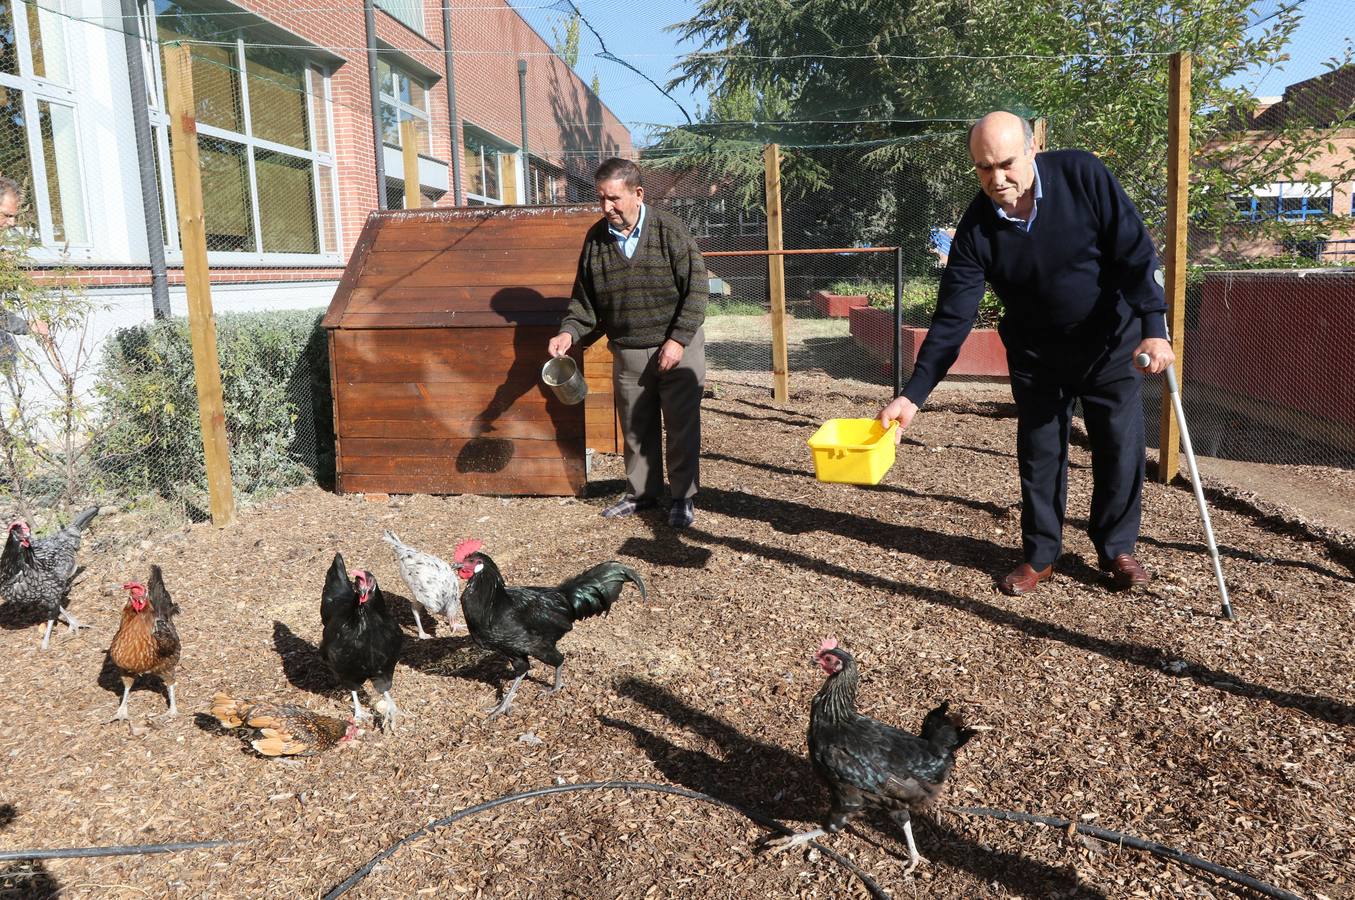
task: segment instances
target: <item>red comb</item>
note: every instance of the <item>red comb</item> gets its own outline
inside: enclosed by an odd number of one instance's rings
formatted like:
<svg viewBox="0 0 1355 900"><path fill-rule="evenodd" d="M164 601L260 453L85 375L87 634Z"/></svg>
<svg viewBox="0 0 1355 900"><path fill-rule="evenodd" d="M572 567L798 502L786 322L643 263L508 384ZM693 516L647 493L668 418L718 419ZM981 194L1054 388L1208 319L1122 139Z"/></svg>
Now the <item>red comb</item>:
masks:
<svg viewBox="0 0 1355 900"><path fill-rule="evenodd" d="M824 639L819 650L819 653L838 648L838 643L836 637L830 636Z"/></svg>
<svg viewBox="0 0 1355 900"><path fill-rule="evenodd" d="M481 541L474 539L467 539L457 543L454 553L454 558L456 562L461 563L465 561L466 557L473 553L477 552L484 546Z"/></svg>
<svg viewBox="0 0 1355 900"><path fill-rule="evenodd" d="M139 589L142 593L146 592L145 586L138 582L132 581L133 582L124 583L122 586L124 590L135 591Z"/></svg>

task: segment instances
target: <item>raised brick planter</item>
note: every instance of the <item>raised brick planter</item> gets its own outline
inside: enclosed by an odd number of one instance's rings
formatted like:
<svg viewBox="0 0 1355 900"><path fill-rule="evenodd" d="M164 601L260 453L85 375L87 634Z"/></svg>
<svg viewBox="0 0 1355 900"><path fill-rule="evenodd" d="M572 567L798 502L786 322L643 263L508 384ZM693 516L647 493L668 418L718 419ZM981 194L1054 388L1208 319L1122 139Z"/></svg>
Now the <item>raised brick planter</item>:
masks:
<svg viewBox="0 0 1355 900"><path fill-rule="evenodd" d="M809 296L812 308L818 315L837 318L848 317L851 309L867 306L870 299L865 295L847 295L837 294L824 290L815 290Z"/></svg>
<svg viewBox="0 0 1355 900"><path fill-rule="evenodd" d="M947 374L954 375L1000 377L1008 377L1005 347L995 329L975 328L962 345L958 358ZM850 313L849 328L854 340L883 365L886 373L892 373L892 342L890 334L893 317L892 312L867 306L852 309ZM901 329L900 340L904 372L911 371L922 343L926 336L928 329L904 325Z"/></svg>

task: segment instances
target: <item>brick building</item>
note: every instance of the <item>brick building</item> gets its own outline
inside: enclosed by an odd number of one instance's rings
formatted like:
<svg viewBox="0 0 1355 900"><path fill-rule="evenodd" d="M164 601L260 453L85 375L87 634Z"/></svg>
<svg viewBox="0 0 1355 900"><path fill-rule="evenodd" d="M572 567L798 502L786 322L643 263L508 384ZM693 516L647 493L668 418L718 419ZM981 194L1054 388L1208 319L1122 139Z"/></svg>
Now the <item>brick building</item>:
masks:
<svg viewBox="0 0 1355 900"><path fill-rule="evenodd" d="M1242 139L1233 142L1243 154L1263 153L1275 142L1277 130L1297 120L1329 136L1330 142L1322 141L1306 170L1295 174L1292 180L1254 186L1234 199L1240 219L1251 221L1277 219L1281 225L1306 223L1319 225L1329 237L1309 250L1325 260L1355 263L1355 182L1350 175L1355 166L1355 120L1350 117L1355 105L1355 65L1347 65L1287 87L1282 96L1267 98L1241 123ZM1262 257L1284 253L1292 249L1270 237L1251 236L1242 230L1226 237L1221 246L1211 238L1200 237L1192 241L1192 253L1197 256Z"/></svg>
<svg viewBox="0 0 1355 900"><path fill-rule="evenodd" d="M232 4L216 0L138 0L136 19L124 18L118 0L67 0L41 4L9 4L0 14L0 75L0 171L24 184L39 260L66 262L121 311L114 325L150 317L150 235L143 210L142 169L134 125L128 47L139 47L146 80L155 180L165 224L162 236L170 285L183 283L171 173L163 46L190 42L209 253L217 309L324 306L368 215L384 193L390 206L403 206L404 172L399 122L412 119L418 136L420 191L428 205L552 203L591 197L591 170L602 156L633 154L630 134L620 121L504 0L480 0L469 8L427 0L377 0L373 6L385 183L380 185L363 4L303 4L258 0ZM176 312L183 309L181 291L171 291Z"/></svg>

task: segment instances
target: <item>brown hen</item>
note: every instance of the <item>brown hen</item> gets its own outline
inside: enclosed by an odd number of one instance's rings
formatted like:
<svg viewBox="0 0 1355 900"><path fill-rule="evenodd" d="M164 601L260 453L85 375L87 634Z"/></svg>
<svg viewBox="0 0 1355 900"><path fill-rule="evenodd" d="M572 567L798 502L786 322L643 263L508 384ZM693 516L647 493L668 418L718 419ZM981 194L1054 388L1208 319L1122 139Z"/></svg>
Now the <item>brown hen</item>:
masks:
<svg viewBox="0 0 1355 900"><path fill-rule="evenodd" d="M129 593L129 599L123 610L120 626L109 648L109 657L121 673L124 689L122 700L114 720L128 720L128 699L135 677L142 675L155 675L160 677L167 687L169 704L168 715L177 715L175 696L175 671L180 659L180 639L172 619L180 611L165 588L160 567L152 564L147 586L132 581L123 586Z"/></svg>
<svg viewBox="0 0 1355 900"><path fill-rule="evenodd" d="M211 713L225 728L250 728L258 736L250 742L255 751L265 756L310 756L354 740L361 732L355 722L314 712L299 706L233 698L222 691L214 695Z"/></svg>

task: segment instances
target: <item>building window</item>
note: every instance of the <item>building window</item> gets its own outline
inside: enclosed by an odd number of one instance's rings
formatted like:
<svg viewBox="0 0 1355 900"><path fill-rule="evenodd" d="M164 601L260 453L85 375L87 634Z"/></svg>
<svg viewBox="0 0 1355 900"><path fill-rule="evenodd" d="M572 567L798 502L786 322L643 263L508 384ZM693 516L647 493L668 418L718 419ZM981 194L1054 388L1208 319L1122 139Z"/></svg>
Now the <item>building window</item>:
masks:
<svg viewBox="0 0 1355 900"><path fill-rule="evenodd" d="M1235 202L1240 218L1247 221L1257 221L1275 219L1299 221L1330 216L1333 211L1333 196L1331 183L1310 184L1305 182L1287 183L1281 182L1253 189L1252 196L1237 197Z"/></svg>
<svg viewBox="0 0 1355 900"><path fill-rule="evenodd" d="M567 184L563 171L533 157L529 162L531 190L530 201L538 205L553 205L566 202L568 197Z"/></svg>
<svg viewBox="0 0 1355 900"><path fill-rule="evenodd" d="M497 205L518 203L518 153L471 126L465 126L463 133L463 174L466 181L466 199L468 205Z"/></svg>
<svg viewBox="0 0 1355 900"><path fill-rule="evenodd" d="M19 183L32 216L28 223L38 241L45 246L89 246L90 240L75 94L72 87L61 3L39 4L0 4L0 172Z"/></svg>
<svg viewBox="0 0 1355 900"><path fill-rule="evenodd" d="M738 217L739 221L739 236L766 236L767 223L765 211L760 207L740 209Z"/></svg>
<svg viewBox="0 0 1355 900"><path fill-rule="evenodd" d="M249 26L179 3L155 0L153 12L147 7L145 25L163 42L192 41L194 35L210 35L212 43L191 43L191 61L208 251L216 254L336 255L340 252L330 87L326 73L297 53L255 45L273 42L251 36ZM163 105L165 56L157 53L153 59L157 76L149 101L158 151L158 167L167 222L175 218L168 119ZM169 249L180 250L177 228L166 224Z"/></svg>
<svg viewBox="0 0 1355 900"><path fill-rule="evenodd" d="M417 152L425 156L432 157L431 140L431 123L427 86L418 79L383 60L378 60L379 93L381 102L382 132L383 143L395 148L403 148L401 137L401 122L413 121L417 139Z"/></svg>
<svg viewBox="0 0 1355 900"><path fill-rule="evenodd" d="M409 28L420 34L424 34L423 4L422 0L375 0L375 6L386 12Z"/></svg>

